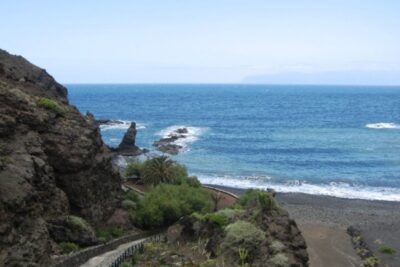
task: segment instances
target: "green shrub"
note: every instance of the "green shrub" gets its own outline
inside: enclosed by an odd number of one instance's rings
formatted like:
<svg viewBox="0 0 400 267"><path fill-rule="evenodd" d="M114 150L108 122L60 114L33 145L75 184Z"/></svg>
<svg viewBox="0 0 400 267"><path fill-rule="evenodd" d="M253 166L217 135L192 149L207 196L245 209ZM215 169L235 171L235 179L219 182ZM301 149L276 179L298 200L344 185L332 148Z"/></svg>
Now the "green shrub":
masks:
<svg viewBox="0 0 400 267"><path fill-rule="evenodd" d="M129 176L135 176L139 178L141 178L142 170L143 172L144 163L140 161L135 161L129 164L128 165L126 169L126 175Z"/></svg>
<svg viewBox="0 0 400 267"><path fill-rule="evenodd" d="M226 209L222 209L216 212L218 214L220 214L224 216L230 221L232 221L237 217L244 211L242 210L236 209L224 208Z"/></svg>
<svg viewBox="0 0 400 267"><path fill-rule="evenodd" d="M101 242L107 242L112 239L115 238L117 238L123 235L124 233L123 229L118 227L113 226L113 227L99 229L96 234L96 235Z"/></svg>
<svg viewBox="0 0 400 267"><path fill-rule="evenodd" d="M133 202L138 202L140 198L138 194L132 190L130 190L126 192L123 197L125 201L126 200L129 200Z"/></svg>
<svg viewBox="0 0 400 267"><path fill-rule="evenodd" d="M58 114L62 114L64 113L64 109L55 101L51 99L45 97L41 97L37 102L37 105L40 107L50 110Z"/></svg>
<svg viewBox="0 0 400 267"><path fill-rule="evenodd" d="M270 245L271 246L269 246L272 252L274 253L278 253L284 250L285 248L285 246L281 241L277 240L273 240Z"/></svg>
<svg viewBox="0 0 400 267"><path fill-rule="evenodd" d="M217 213L209 213L204 216L204 221L210 222L220 227L225 227L227 224L228 226L229 221L227 217L225 215Z"/></svg>
<svg viewBox="0 0 400 267"><path fill-rule="evenodd" d="M185 184L180 185L160 184L147 194L139 204L134 216L135 223L139 226L145 228L151 228L169 225L177 221L181 216L188 215L194 212L209 211L211 205L208 192L202 188L195 188Z"/></svg>
<svg viewBox="0 0 400 267"><path fill-rule="evenodd" d="M375 256L371 256L363 260L363 266L366 267L374 267L379 266L380 262Z"/></svg>
<svg viewBox="0 0 400 267"><path fill-rule="evenodd" d="M282 267L289 267L289 258L283 253L279 253L275 255L269 260L275 265L273 266Z"/></svg>
<svg viewBox="0 0 400 267"><path fill-rule="evenodd" d="M194 187L201 187L201 183L200 182L196 176L190 176L185 179L187 180L185 180L188 185Z"/></svg>
<svg viewBox="0 0 400 267"><path fill-rule="evenodd" d="M254 205L255 203L259 204L262 209L265 210L269 210L277 207L277 205L271 194L257 189L250 189L246 191L244 195L242 195L238 201L238 202L241 206L246 207L250 205Z"/></svg>
<svg viewBox="0 0 400 267"><path fill-rule="evenodd" d="M237 257L237 252L241 249L245 249L249 252L248 260L252 261L251 260L252 256L254 256L258 250L261 244L265 239L265 232L260 229L254 225L248 222L240 220L236 222L227 226L225 229L226 234L221 246L224 251L229 253Z"/></svg>
<svg viewBox="0 0 400 267"><path fill-rule="evenodd" d="M137 205L136 203L130 200L123 200L121 204L122 208L126 210L132 210L136 209Z"/></svg>
<svg viewBox="0 0 400 267"><path fill-rule="evenodd" d="M78 229L84 231L92 231L92 228L88 222L84 219L80 217L72 215L69 215L66 220L67 224L71 225L73 228Z"/></svg>
<svg viewBox="0 0 400 267"><path fill-rule="evenodd" d="M59 245L61 249L63 254L68 254L75 251L79 250L79 246L77 244L70 242L63 242L59 244Z"/></svg>
<svg viewBox="0 0 400 267"><path fill-rule="evenodd" d="M379 252L385 254L389 254L391 255L396 253L396 250L391 247L390 247L386 245L382 245L381 247L380 245Z"/></svg>

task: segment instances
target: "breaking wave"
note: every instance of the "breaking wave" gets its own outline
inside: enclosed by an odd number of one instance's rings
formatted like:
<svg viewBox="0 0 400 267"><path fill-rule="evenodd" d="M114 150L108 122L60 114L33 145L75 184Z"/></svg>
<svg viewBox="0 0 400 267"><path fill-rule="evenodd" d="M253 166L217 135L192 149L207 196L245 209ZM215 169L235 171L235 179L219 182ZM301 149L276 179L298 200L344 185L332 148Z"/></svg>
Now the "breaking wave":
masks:
<svg viewBox="0 0 400 267"><path fill-rule="evenodd" d="M116 121L105 124L102 124L99 126L102 131L114 130L117 129L126 130L130 127L131 121L121 120L114 120ZM136 123L136 129L144 129L145 127L145 125L140 123Z"/></svg>
<svg viewBox="0 0 400 267"><path fill-rule="evenodd" d="M376 123L366 124L365 127L375 129L400 129L400 125L395 123L391 123L379 122L381 123Z"/></svg>
<svg viewBox="0 0 400 267"><path fill-rule="evenodd" d="M235 188L254 188L263 189L272 188L278 192L289 193L302 193L316 195L321 195L345 198L350 199L380 200L391 201L400 201L400 188L382 187L359 186L355 186L345 183L332 182L328 184L312 184L304 181L294 180L289 181L283 184L270 182L271 178L265 179L265 178L249 179L244 179L240 177L224 176L205 176L199 175L198 178L202 183L207 184L225 186Z"/></svg>

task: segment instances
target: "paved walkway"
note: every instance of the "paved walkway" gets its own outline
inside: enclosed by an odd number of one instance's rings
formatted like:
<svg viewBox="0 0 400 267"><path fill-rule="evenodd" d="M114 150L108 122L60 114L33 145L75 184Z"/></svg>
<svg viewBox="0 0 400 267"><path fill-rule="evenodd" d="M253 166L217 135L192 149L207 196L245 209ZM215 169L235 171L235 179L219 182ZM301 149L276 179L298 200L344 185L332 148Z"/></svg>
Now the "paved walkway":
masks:
<svg viewBox="0 0 400 267"><path fill-rule="evenodd" d="M145 238L123 244L114 250L112 250L98 256L91 258L89 261L79 266L84 267L108 267L121 255L130 247L134 245L139 244L147 240L149 238Z"/></svg>

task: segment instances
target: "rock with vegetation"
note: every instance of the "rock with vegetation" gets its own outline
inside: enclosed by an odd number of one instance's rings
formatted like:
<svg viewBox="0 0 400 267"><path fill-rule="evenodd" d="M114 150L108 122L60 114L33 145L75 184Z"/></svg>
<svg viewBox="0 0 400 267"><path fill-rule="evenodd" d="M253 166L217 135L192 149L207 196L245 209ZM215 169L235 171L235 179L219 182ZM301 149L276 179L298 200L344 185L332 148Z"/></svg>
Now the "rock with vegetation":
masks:
<svg viewBox="0 0 400 267"><path fill-rule="evenodd" d="M66 88L59 84L44 70L30 63L22 57L12 55L0 49L0 241L0 266L49 266L52 250L52 240L49 233L50 221L63 218L72 213L84 218L91 224L100 224L108 219L119 204L120 188L120 176L112 170L111 154L108 148L103 144L98 127L92 116L83 116L75 107L68 104Z"/></svg>
<svg viewBox="0 0 400 267"><path fill-rule="evenodd" d="M304 239L294 221L289 218L288 213L277 204L270 193L257 190L249 190L238 202L239 204L229 209L225 209L214 213L198 214L197 213L184 217L169 228L167 236L169 241L174 244L193 244L198 240L204 240L207 255L216 262L218 266L244 266L248 264L252 266L269 266L273 267L284 266L308 266L308 256Z"/></svg>
<svg viewBox="0 0 400 267"><path fill-rule="evenodd" d="M97 244L98 242L94 229L91 226L86 220L80 217L71 215L60 218L56 220L49 220L48 225L48 229L50 234L54 241L58 243L66 242L72 243L83 246L88 246Z"/></svg>

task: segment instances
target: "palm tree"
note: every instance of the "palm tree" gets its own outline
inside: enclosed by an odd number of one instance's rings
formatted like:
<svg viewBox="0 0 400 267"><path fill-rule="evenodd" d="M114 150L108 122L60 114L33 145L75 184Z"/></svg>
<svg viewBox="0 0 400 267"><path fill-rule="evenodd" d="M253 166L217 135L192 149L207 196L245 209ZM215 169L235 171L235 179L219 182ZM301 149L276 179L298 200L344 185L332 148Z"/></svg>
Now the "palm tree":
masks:
<svg viewBox="0 0 400 267"><path fill-rule="evenodd" d="M175 162L170 159L166 156L159 156L161 157L156 157L146 161L144 165L143 172L141 177L144 183L155 186L161 183L173 183L175 178Z"/></svg>

